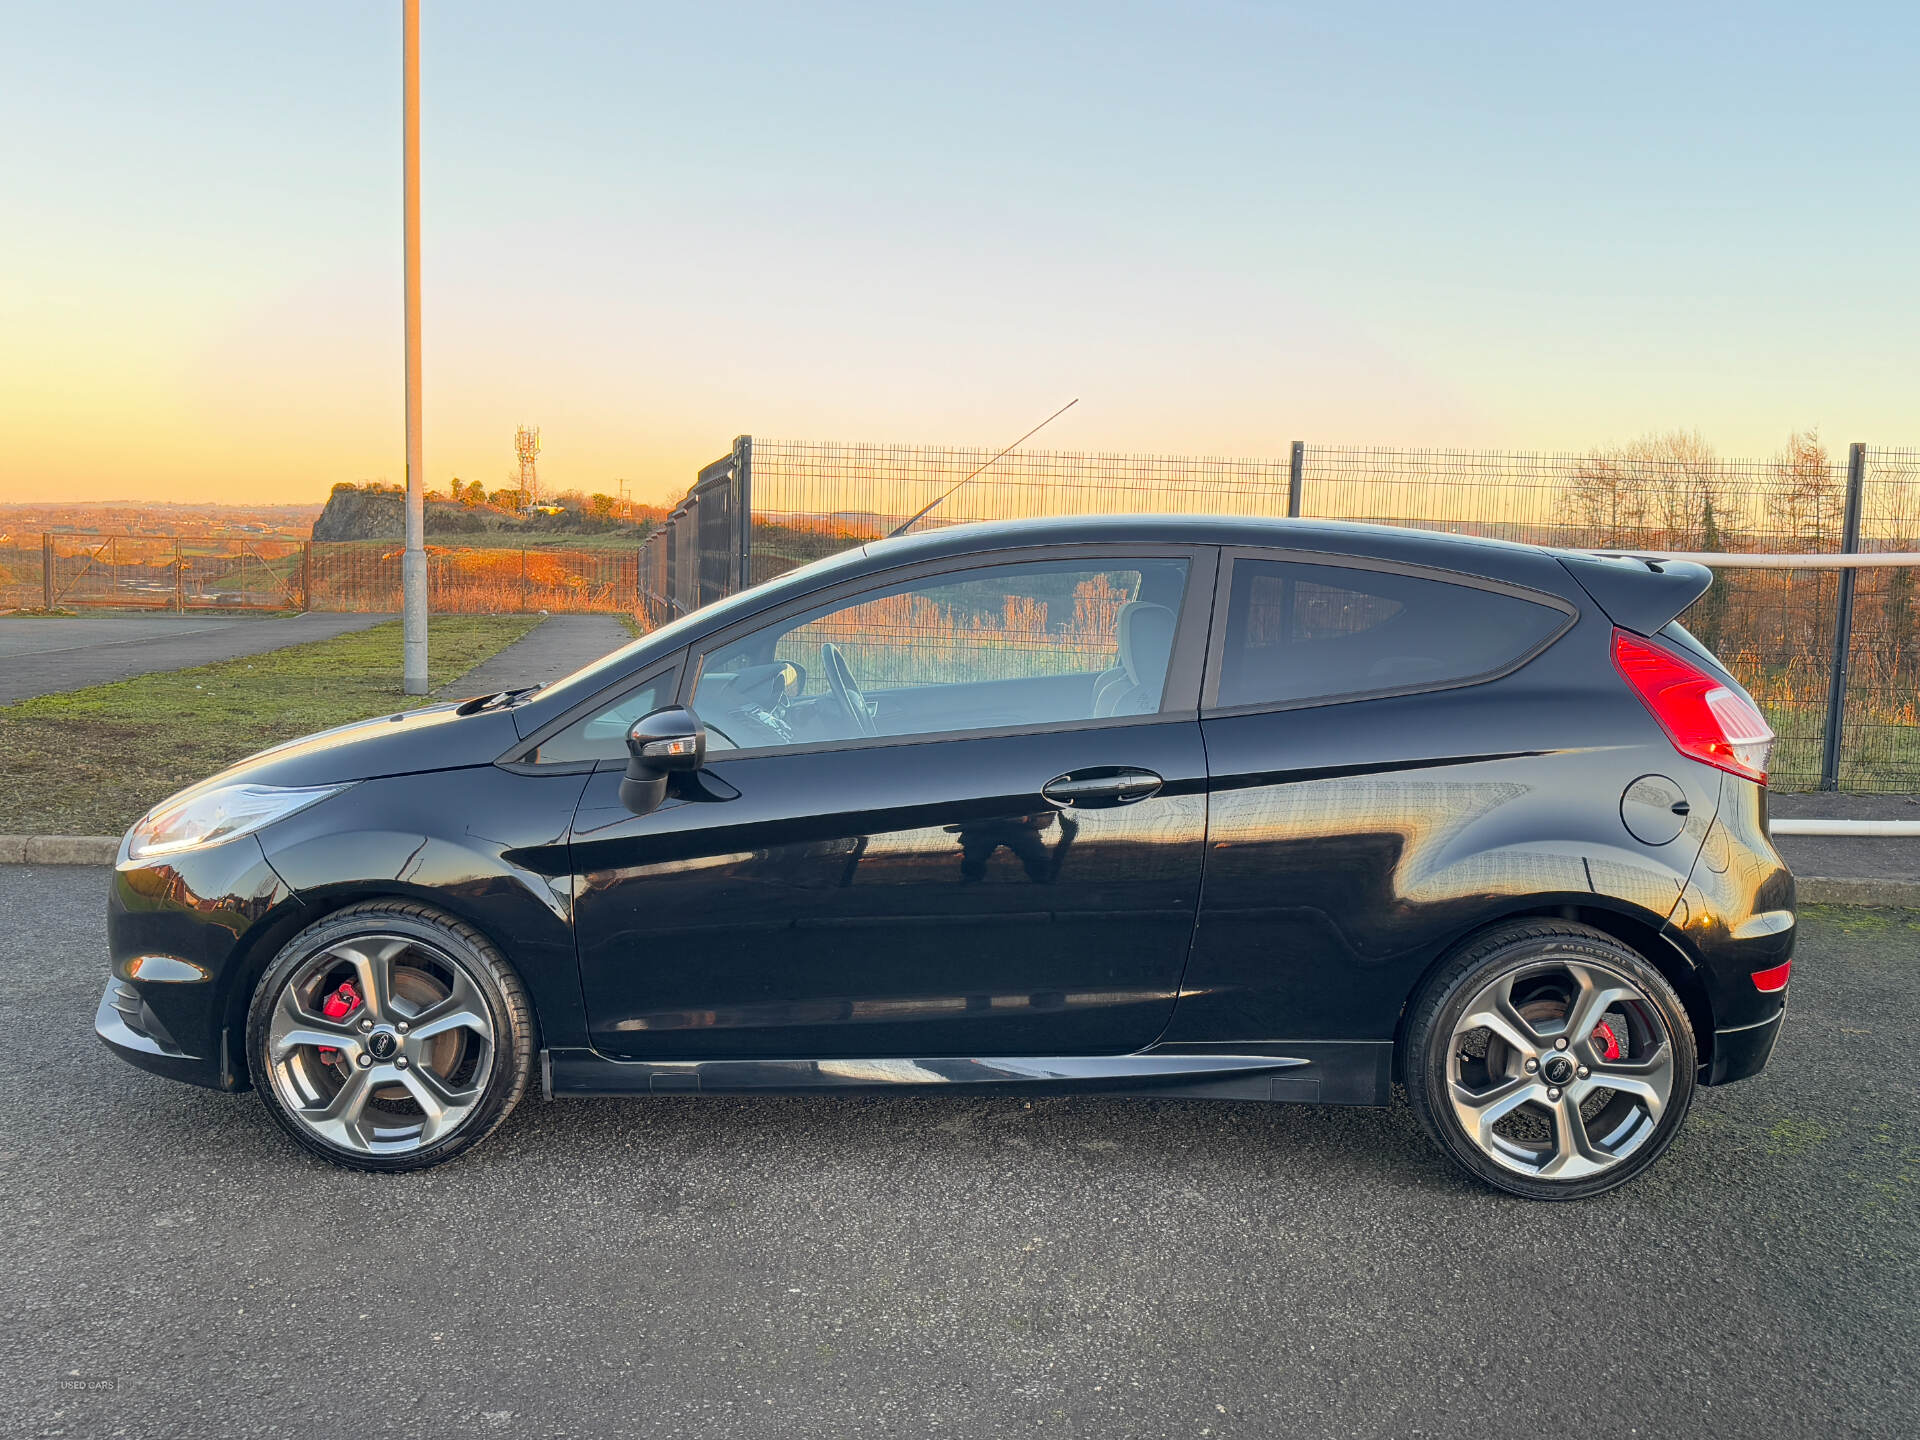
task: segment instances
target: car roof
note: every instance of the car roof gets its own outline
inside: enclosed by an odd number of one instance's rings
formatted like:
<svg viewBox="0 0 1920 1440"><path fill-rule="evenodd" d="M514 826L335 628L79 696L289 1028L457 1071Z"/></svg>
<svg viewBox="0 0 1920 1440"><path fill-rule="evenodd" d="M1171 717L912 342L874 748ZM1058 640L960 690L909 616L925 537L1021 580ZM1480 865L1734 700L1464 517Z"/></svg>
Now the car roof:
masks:
<svg viewBox="0 0 1920 1440"><path fill-rule="evenodd" d="M976 522L930 527L904 536L873 540L860 547L863 554L892 563L910 563L913 559L1043 544L1156 542L1339 550L1343 553L1364 553L1378 546L1398 552L1422 547L1437 556L1455 555L1455 568L1466 568L1465 554L1487 550L1538 556L1544 552L1541 547L1485 537L1391 525L1320 519L1192 514L1101 514Z"/></svg>

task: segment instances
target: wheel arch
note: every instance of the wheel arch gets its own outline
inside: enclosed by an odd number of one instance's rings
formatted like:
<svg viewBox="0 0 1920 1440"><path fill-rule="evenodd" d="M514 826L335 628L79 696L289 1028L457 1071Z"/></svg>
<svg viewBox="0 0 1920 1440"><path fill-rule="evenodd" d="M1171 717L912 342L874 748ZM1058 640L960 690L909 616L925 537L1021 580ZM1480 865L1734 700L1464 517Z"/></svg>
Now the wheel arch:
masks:
<svg viewBox="0 0 1920 1440"><path fill-rule="evenodd" d="M364 903L388 901L421 904L480 933L527 984L523 968L488 924L488 917L458 903L445 890L389 881L337 885L292 897L256 922L235 944L222 1003L221 1030L236 1091L253 1088L245 1041L249 1009L259 980L273 960L295 936L339 912ZM537 1002L532 1007L536 1052L540 1047L541 1011Z"/></svg>
<svg viewBox="0 0 1920 1440"><path fill-rule="evenodd" d="M1408 1041L1407 1027L1418 1000L1437 973L1459 953L1489 931L1518 921L1553 919L1583 923L1610 936L1646 959L1668 980L1683 1003L1693 1033L1699 1065L1704 1072L1712 1060L1714 1024L1711 1002L1695 956L1666 926L1665 917L1627 902L1601 895L1590 894L1562 899L1535 898L1480 920L1443 946L1406 994L1394 1031L1394 1075L1400 1078Z"/></svg>

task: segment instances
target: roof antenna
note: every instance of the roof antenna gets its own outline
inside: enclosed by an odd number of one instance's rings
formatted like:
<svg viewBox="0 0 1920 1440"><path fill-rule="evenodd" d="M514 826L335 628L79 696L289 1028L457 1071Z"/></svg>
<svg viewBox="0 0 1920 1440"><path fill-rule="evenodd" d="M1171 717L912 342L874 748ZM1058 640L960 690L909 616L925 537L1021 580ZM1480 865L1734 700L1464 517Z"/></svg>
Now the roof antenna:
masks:
<svg viewBox="0 0 1920 1440"><path fill-rule="evenodd" d="M955 492L971 481L1078 402L1077 396L1051 415L1010 444L987 461L925 506L902 524L887 534L889 539L903 535Z"/></svg>

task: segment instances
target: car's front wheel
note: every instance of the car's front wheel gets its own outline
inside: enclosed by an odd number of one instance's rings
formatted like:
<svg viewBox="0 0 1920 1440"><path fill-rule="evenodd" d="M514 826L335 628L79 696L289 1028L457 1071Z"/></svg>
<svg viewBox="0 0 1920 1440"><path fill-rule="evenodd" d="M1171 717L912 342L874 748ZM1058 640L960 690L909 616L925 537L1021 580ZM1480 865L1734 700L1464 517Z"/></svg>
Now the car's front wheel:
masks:
<svg viewBox="0 0 1920 1440"><path fill-rule="evenodd" d="M257 1087L274 1118L303 1146L340 1165L369 1170L411 1170L439 1163L477 1144L501 1124L524 1092L533 1062L532 1008L511 968L483 935L423 904L392 901L362 903L328 916L295 936L269 964L254 992L248 1020L248 1055Z"/></svg>
<svg viewBox="0 0 1920 1440"><path fill-rule="evenodd" d="M1404 1076L1410 1100L1429 1134L1461 1167L1498 1188L1533 1199L1578 1199L1612 1189L1643 1171L1667 1149L1684 1118L1695 1086L1696 1045L1686 1010L1665 977L1648 960L1601 931L1574 922L1532 921L1506 926L1478 938L1440 970L1422 991L1409 1018Z"/></svg>

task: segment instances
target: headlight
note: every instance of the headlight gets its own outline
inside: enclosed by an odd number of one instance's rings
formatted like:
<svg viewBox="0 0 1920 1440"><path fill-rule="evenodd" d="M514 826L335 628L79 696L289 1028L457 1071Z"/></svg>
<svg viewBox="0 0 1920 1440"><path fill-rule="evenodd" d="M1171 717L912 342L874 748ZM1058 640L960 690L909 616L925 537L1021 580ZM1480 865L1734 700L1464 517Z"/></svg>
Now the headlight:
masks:
<svg viewBox="0 0 1920 1440"><path fill-rule="evenodd" d="M159 805L136 823L129 835L128 857L138 860L215 844L243 835L296 812L342 790L346 784L303 788L286 788L252 784L234 784L202 791L191 791Z"/></svg>

